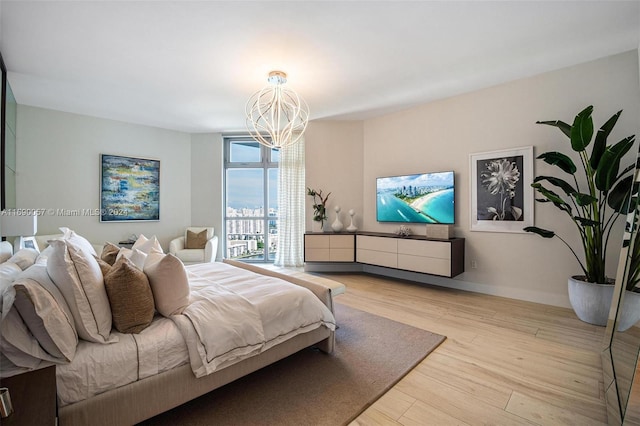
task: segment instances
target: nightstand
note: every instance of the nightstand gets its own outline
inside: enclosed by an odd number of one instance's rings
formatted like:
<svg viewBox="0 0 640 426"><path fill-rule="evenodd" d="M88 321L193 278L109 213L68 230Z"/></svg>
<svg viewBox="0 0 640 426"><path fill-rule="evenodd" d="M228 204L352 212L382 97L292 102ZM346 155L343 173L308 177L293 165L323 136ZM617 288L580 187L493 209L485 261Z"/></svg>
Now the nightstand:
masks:
<svg viewBox="0 0 640 426"><path fill-rule="evenodd" d="M0 379L0 387L7 387L9 391L14 412L9 416L0 420L0 424L4 426L17 425L56 425L56 385L55 366L51 366L32 371L7 378Z"/></svg>

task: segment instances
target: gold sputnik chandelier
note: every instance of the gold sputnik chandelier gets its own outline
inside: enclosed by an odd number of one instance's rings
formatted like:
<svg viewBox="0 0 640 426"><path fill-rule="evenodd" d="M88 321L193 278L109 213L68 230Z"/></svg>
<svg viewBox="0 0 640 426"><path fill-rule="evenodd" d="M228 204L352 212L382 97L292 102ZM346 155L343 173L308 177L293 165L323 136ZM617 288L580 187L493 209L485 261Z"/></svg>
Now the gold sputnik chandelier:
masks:
<svg viewBox="0 0 640 426"><path fill-rule="evenodd" d="M260 143L268 147L277 149L294 144L300 140L308 124L309 108L305 101L293 90L285 86L287 74L281 71L270 71L268 79L269 85L251 95L246 105L246 126L251 136Z"/></svg>

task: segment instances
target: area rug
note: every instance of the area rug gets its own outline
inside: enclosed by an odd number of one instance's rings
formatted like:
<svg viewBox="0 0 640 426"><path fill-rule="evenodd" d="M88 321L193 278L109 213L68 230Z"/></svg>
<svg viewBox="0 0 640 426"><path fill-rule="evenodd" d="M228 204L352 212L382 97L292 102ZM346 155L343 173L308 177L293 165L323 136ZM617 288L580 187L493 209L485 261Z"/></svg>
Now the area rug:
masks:
<svg viewBox="0 0 640 426"><path fill-rule="evenodd" d="M336 346L333 354L328 355L313 349L306 349L167 412L145 421L144 425L337 425L349 423L387 391L441 343L445 337L358 310L336 303L335 308L339 328L336 333Z"/></svg>

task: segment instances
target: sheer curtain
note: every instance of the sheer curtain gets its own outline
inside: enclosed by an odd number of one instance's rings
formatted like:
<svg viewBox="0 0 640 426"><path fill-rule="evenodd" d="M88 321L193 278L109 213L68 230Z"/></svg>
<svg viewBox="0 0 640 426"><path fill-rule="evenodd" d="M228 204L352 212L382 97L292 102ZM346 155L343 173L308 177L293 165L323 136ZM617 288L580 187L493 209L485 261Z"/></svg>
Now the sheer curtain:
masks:
<svg viewBox="0 0 640 426"><path fill-rule="evenodd" d="M279 211L278 240L276 255L274 265L284 267L292 266L297 267L303 265L303 237L305 230L304 212L305 196L305 147L304 136L297 143L280 149L280 156L278 178L278 207Z"/></svg>

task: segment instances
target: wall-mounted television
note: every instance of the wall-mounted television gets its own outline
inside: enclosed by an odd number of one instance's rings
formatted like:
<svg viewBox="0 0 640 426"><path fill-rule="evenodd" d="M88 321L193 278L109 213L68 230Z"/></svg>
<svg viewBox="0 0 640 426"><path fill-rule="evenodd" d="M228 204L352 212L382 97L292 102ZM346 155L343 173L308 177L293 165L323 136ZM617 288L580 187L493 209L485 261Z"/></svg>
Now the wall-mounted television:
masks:
<svg viewBox="0 0 640 426"><path fill-rule="evenodd" d="M454 212L455 193L454 176L454 171L449 171L376 178L376 217L378 222L393 222L439 224L454 224L455 217Z"/></svg>

